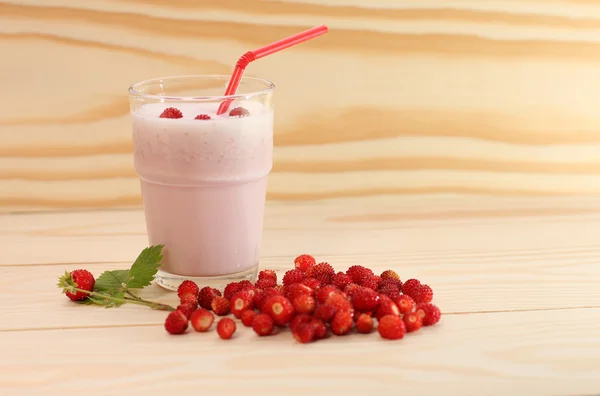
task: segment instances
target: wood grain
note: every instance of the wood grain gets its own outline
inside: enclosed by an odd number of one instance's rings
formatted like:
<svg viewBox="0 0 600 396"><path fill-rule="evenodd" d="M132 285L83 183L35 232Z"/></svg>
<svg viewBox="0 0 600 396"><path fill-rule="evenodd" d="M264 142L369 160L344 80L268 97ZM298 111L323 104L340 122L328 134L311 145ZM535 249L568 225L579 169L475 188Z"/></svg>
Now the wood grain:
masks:
<svg viewBox="0 0 600 396"><path fill-rule="evenodd" d="M389 393L397 390L418 395L461 394L496 395L571 395L594 394L600 387L597 374L600 363L600 308L558 312L520 312L446 316L436 327L425 329L398 342L384 341L375 334L335 338L309 345L298 345L287 332L272 338L258 338L248 329L242 327L232 340L220 341L213 330L206 334L195 333L179 337L170 336L158 325L136 327L0 332L1 361L0 386L11 395L30 394L35 391L53 394L63 390L67 380L71 391L99 395L115 395L129 392L157 394L189 392L199 389L227 394L274 395L282 391L297 395L318 394L325 388L328 392ZM86 364L74 365L72 351L86 351ZM23 353L23 342L26 337L28 353Z"/></svg>
<svg viewBox="0 0 600 396"><path fill-rule="evenodd" d="M416 277L429 283L436 292L436 301L448 314L537 310L561 310L600 306L600 291L597 280L600 252L596 231L600 226L600 201L587 198L509 199L417 197L402 202L391 198L342 199L329 203L268 203L260 266L278 270L280 278L292 265L294 257L307 251L343 270L354 264L366 264L378 273L392 268L405 279ZM142 211L120 210L116 211L8 215L0 216L0 244L3 248L0 264L0 310L11 314L12 320L0 322L0 331L23 329L41 329L160 324L163 316L135 306L99 312L87 307L76 307L60 294L55 281L64 271L84 267L98 275L106 269L127 268L147 243ZM155 286L143 291L150 298L177 305L176 296ZM23 297L18 289L37 290ZM76 322L71 319L73 309L79 309ZM36 320L32 323L30 318L35 312Z"/></svg>
<svg viewBox="0 0 600 396"><path fill-rule="evenodd" d="M355 264L365 264L377 271L393 268L405 279L415 276L430 284L435 292L434 300L444 312L440 323L396 342L383 341L377 334L337 337L304 346L295 342L287 330L275 337L260 338L240 325L233 341L221 341L213 329L207 334L193 333L178 337L168 335L163 328L164 313L136 306L107 309L73 304L56 287L57 276L65 270L88 267L95 275L107 269L126 267L147 243L141 210L102 210L38 213L0 214L0 312L0 394L17 395L60 394L68 383L69 391L93 395L156 394L202 391L224 394L320 394L324 388L330 394L376 394L471 395L576 396L594 394L600 389L600 291L598 286L600 250L596 234L600 224L600 200L596 197L508 197L406 195L359 198L341 197L325 201L270 201L267 206L261 267L285 271L298 253L310 252L341 270ZM140 292L144 297L173 304L177 296L154 285Z"/></svg>
<svg viewBox="0 0 600 396"><path fill-rule="evenodd" d="M78 208L140 207L139 186L132 166L130 130L126 89L133 82L157 76L199 73L228 73L239 55L249 49L324 22L332 31L322 38L253 64L247 73L271 79L277 85L276 108L275 166L269 184L270 201L306 201L348 197L456 193L466 195L554 195L600 193L600 116L596 108L600 98L600 5L592 1L543 0L463 1L450 4L440 0L390 2L357 0L314 2L299 0L277 1L224 0L216 2L140 0L79 2L64 0L17 0L0 2L0 82L6 95L0 96L0 208L1 212Z"/></svg>

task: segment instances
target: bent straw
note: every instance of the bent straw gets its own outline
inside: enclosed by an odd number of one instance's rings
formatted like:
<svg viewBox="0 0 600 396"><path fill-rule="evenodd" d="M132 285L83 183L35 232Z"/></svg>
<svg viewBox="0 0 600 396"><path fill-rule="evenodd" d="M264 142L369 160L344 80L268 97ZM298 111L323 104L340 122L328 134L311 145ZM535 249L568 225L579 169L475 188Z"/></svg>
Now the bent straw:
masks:
<svg viewBox="0 0 600 396"><path fill-rule="evenodd" d="M232 75L225 92L225 96L233 95L236 92L246 67L251 62L255 60L279 51L301 43L319 36L328 32L328 26L321 25L278 41L248 52L242 55L237 62ZM221 103L217 113L219 115L225 113L233 100L229 99Z"/></svg>

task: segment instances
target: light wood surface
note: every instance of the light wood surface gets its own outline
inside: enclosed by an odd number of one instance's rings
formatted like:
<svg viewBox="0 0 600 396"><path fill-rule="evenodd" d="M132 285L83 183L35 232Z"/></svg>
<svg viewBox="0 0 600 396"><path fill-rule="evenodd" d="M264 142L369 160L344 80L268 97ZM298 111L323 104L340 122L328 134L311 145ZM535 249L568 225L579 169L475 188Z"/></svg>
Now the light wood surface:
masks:
<svg viewBox="0 0 600 396"><path fill-rule="evenodd" d="M139 207L139 187L132 166L130 129L126 89L134 82L151 77L200 73L230 73L233 63L245 51L323 22L332 29L327 36L254 63L247 72L276 82L276 164L269 182L269 200L304 201L335 197L373 196L390 194L457 193L476 195L600 193L600 5L597 1L539 0L395 0L283 0L162 1L158 0L15 0L0 2L0 85L4 94L0 96L0 212L92 207Z"/></svg>
<svg viewBox="0 0 600 396"><path fill-rule="evenodd" d="M96 275L109 268L125 268L147 244L142 213L138 210L114 210L0 215L0 313L0 395L62 395L67 382L69 391L96 395L150 394L204 392L262 394L354 394L477 395L591 395L600 392L600 247L596 233L600 226L600 197L552 197L542 198L427 196L408 196L401 199L392 197L346 198L316 202L270 202L267 208L261 267L286 271L297 254L309 252L343 270L354 264L365 264L377 271L394 268L403 278L418 277L432 286L444 316L439 324L397 342L385 342L376 334L335 338L308 345L297 344L288 332L262 340L242 326L233 341L220 341L214 332L171 337L162 329L165 314L134 305L110 309L75 305L61 295L55 281L63 271L86 267ZM153 286L142 292L147 298L175 304L177 295Z"/></svg>

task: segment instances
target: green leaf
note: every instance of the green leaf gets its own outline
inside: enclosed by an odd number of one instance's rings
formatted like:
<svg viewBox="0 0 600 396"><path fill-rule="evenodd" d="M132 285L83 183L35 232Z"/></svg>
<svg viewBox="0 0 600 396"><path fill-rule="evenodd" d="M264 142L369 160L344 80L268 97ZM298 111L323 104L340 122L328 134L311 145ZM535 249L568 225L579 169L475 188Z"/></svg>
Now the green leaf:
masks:
<svg viewBox="0 0 600 396"><path fill-rule="evenodd" d="M107 308L113 307L117 307L124 304L126 302L124 298L124 293L120 291L115 291L111 294L97 295L99 294L89 296L83 300L77 301L77 303L84 305L96 305L103 306Z"/></svg>
<svg viewBox="0 0 600 396"><path fill-rule="evenodd" d="M114 292L122 291L124 289L127 282L130 276L130 270L115 270L111 271L106 271L101 274L96 280L94 287L94 291L107 294L111 294Z"/></svg>
<svg viewBox="0 0 600 396"><path fill-rule="evenodd" d="M162 253L163 245L157 245L155 246L151 246L143 250L133 264L129 272L129 277L126 283L128 288L142 288L151 284L161 264L161 261L163 257Z"/></svg>
<svg viewBox="0 0 600 396"><path fill-rule="evenodd" d="M73 293L77 291L75 290L78 286L68 271L65 271L64 275L61 276L57 285L59 288L63 289L63 293L67 292L71 292Z"/></svg>

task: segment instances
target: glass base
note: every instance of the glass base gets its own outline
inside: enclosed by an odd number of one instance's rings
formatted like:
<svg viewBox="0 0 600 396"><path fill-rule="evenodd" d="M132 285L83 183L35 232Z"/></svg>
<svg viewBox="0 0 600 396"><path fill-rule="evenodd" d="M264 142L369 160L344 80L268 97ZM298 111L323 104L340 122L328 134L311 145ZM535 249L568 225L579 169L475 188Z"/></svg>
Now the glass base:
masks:
<svg viewBox="0 0 600 396"><path fill-rule="evenodd" d="M199 277L179 275L173 274L160 270L156 273L155 280L158 285L168 290L176 291L181 283L186 280L190 280L196 283L201 288L208 286L218 289L222 291L227 284L233 282L238 282L244 280L248 280L254 283L255 282L258 270L258 264L256 266L248 270L241 272L232 274L204 277Z"/></svg>

